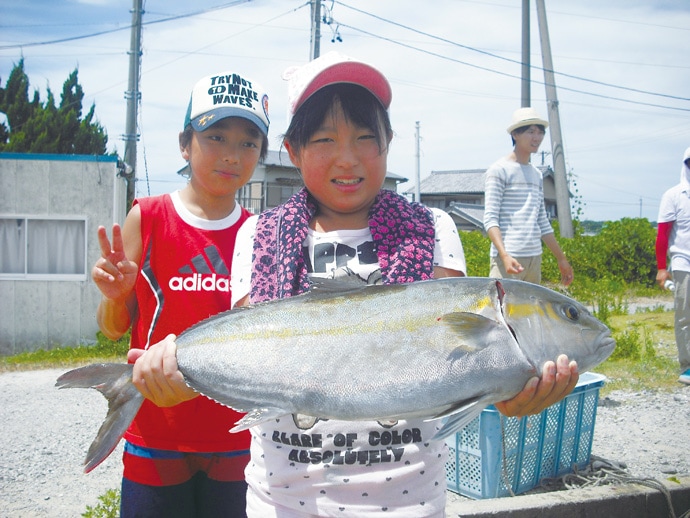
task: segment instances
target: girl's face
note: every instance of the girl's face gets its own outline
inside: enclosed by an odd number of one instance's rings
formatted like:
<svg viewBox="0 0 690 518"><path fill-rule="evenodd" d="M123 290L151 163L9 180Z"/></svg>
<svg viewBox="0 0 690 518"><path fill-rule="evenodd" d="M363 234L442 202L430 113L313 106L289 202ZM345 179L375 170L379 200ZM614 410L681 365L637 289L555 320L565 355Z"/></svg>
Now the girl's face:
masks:
<svg viewBox="0 0 690 518"><path fill-rule="evenodd" d="M292 161L300 170L306 187L318 203L319 207L316 219L321 223L322 230L366 228L368 220L368 212L383 184L386 173L388 139L384 148L380 149L374 132L371 128L357 126L346 117L339 102L336 102L332 109L328 111L322 123L311 136L303 147L296 152L286 140L285 145Z"/></svg>
<svg viewBox="0 0 690 518"><path fill-rule="evenodd" d="M255 125L246 119L237 117L230 117L221 120L202 132L194 131L187 145L181 144L182 157L189 162L191 173L190 181L193 186L212 196L233 196L245 184L249 181L259 160L264 136Z"/></svg>

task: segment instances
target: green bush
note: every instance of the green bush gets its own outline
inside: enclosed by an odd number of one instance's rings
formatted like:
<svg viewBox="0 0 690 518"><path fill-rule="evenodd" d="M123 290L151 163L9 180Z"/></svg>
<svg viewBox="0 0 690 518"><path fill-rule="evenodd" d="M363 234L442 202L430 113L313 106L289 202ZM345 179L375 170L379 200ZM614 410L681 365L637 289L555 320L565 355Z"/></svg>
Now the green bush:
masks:
<svg viewBox="0 0 690 518"><path fill-rule="evenodd" d="M581 224L574 220L574 238L567 239L560 236L557 222L553 222L556 239L568 258L574 270L575 280L568 292L577 299L592 303L592 293L622 294L632 287L641 288L654 288L656 273L655 244L656 231L647 219L624 218L618 221L605 222L599 234L593 235L586 235ZM478 231L460 233L467 262L468 276L486 276L489 272L489 238ZM560 282L560 272L554 256L547 247L543 245L542 266L542 276L544 284L555 285Z"/></svg>
<svg viewBox="0 0 690 518"><path fill-rule="evenodd" d="M462 241L467 267L467 276L484 277L489 275L490 263L489 255L490 245L490 239L478 231L473 231L469 232L461 232L460 235Z"/></svg>
<svg viewBox="0 0 690 518"><path fill-rule="evenodd" d="M100 503L94 507L90 506L87 506L86 511L82 513L82 517L87 518L116 518L119 516L120 504L120 491L116 489L110 489L104 494L98 497Z"/></svg>

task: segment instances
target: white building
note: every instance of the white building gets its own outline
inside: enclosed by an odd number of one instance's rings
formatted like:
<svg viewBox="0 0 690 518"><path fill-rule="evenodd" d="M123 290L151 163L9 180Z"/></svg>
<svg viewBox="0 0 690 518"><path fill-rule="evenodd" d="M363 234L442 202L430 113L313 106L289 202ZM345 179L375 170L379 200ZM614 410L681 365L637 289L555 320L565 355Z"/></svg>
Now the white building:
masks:
<svg viewBox="0 0 690 518"><path fill-rule="evenodd" d="M126 183L119 175L118 157L98 156L0 153L0 346L0 356L44 348L95 342L98 329L95 316L100 294L90 277L90 269L100 254L96 231L100 224L110 229L114 222L123 223L126 212Z"/></svg>

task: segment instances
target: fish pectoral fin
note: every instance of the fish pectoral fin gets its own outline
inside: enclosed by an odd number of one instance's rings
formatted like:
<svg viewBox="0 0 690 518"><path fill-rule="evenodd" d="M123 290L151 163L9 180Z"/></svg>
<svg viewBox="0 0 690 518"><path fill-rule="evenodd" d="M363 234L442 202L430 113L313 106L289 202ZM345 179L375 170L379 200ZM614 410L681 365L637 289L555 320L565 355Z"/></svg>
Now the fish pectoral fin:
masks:
<svg viewBox="0 0 690 518"><path fill-rule="evenodd" d="M439 320L451 328L454 334L458 336L459 345L456 347L456 351L462 355L462 352L475 352L484 349L492 343L487 337L500 333L504 333L508 332L504 325L496 321L478 314L467 312L457 312L453 313L444 314Z"/></svg>
<svg viewBox="0 0 690 518"><path fill-rule="evenodd" d="M312 428L320 418L303 414L293 414L293 420L296 427L302 430L306 430Z"/></svg>
<svg viewBox="0 0 690 518"><path fill-rule="evenodd" d="M255 425L287 415L291 412L278 408L261 408L259 409L253 409L246 413L246 415L236 423L234 427L229 430L231 433L235 433L246 430Z"/></svg>
<svg viewBox="0 0 690 518"><path fill-rule="evenodd" d="M445 418L443 424L433 437L432 440L440 440L445 438L460 430L466 426L478 416L488 404L481 399L479 399L455 408L440 415L434 418Z"/></svg>

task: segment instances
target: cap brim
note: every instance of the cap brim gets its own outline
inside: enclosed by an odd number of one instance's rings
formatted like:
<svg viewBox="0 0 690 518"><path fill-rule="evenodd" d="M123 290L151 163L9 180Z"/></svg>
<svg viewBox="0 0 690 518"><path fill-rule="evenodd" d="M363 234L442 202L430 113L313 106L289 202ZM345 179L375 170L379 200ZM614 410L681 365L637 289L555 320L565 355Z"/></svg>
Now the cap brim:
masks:
<svg viewBox="0 0 690 518"><path fill-rule="evenodd" d="M241 117L254 123L264 135L268 135L268 128L264 121L259 117L249 112L245 109L230 107L222 107L205 113L191 120L190 123L195 131L204 131L220 120L230 117Z"/></svg>
<svg viewBox="0 0 690 518"><path fill-rule="evenodd" d="M377 70L371 66L361 62L353 61L346 61L331 65L314 77L295 104L293 108L293 113L313 94L326 86L339 83L349 83L359 85L367 89L379 100L386 110L389 108L392 98L392 90L386 78Z"/></svg>

